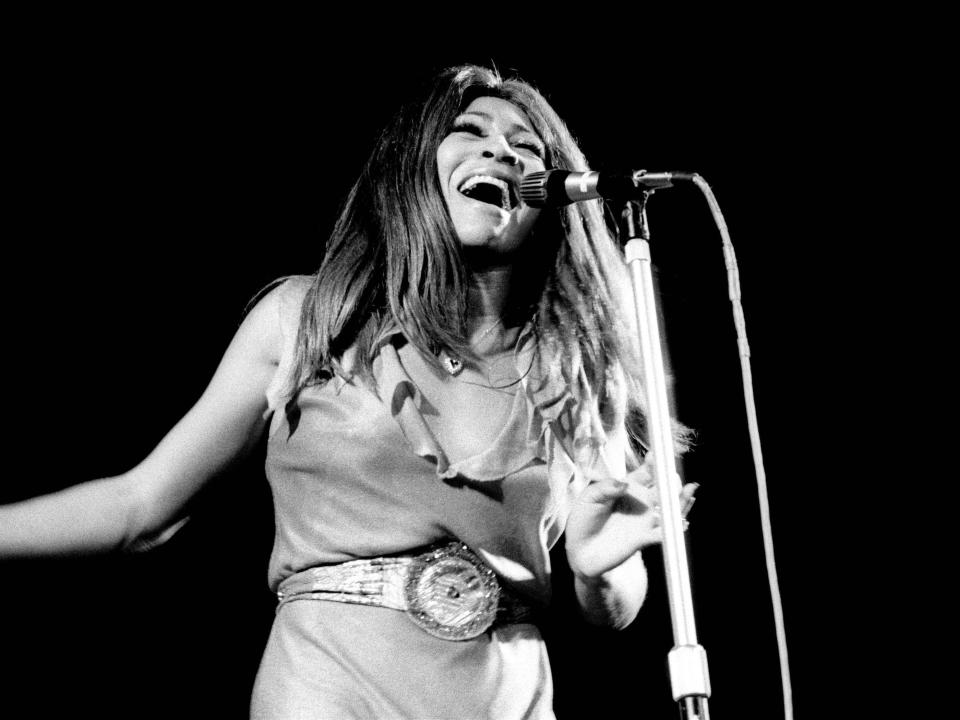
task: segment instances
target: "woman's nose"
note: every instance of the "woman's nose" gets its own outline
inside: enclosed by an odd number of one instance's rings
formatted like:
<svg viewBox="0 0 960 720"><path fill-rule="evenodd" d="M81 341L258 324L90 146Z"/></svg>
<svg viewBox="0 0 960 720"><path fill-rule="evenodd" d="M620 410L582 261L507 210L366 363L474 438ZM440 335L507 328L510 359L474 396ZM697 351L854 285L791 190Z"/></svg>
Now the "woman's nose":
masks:
<svg viewBox="0 0 960 720"><path fill-rule="evenodd" d="M491 139L490 145L484 149L482 154L486 158L494 158L508 165L514 166L520 164L520 156L510 145L504 136L500 136Z"/></svg>

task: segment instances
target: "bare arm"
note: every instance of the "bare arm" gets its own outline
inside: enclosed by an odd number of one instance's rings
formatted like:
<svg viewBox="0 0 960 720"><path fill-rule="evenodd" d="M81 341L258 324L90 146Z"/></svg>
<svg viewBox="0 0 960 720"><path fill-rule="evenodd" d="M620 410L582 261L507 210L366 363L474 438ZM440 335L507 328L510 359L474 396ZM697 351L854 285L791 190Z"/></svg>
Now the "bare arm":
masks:
<svg viewBox="0 0 960 720"><path fill-rule="evenodd" d="M646 569L640 553L637 552L621 564L594 578L575 575L575 594L583 617L592 624L622 629L628 626L636 617L645 599L648 581Z"/></svg>
<svg viewBox="0 0 960 720"><path fill-rule="evenodd" d="M281 345L280 300L286 290L282 285L264 297L245 319L225 353L211 381L199 400L140 464L122 475L83 483L55 493L0 507L0 557L42 556L99 552L133 547L156 538L165 539L177 528L176 524L189 500L212 478L256 444L265 427L266 391L279 361Z"/></svg>
<svg viewBox="0 0 960 720"><path fill-rule="evenodd" d="M623 477L623 465L605 465L580 495L572 507L566 529L566 554L574 579L576 596L583 615L591 623L623 629L634 620L646 596L648 578L641 554L643 548L663 541L656 491L648 462ZM681 511L685 516L692 505L696 484L688 484L681 491ZM612 458L624 456L620 449L627 440L622 432L609 443Z"/></svg>

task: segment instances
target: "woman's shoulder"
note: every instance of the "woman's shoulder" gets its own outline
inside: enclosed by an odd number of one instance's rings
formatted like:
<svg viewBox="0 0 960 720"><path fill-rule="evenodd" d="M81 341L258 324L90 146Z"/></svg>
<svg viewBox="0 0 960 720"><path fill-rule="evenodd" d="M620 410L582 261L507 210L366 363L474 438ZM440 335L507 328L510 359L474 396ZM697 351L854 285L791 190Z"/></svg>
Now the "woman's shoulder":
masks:
<svg viewBox="0 0 960 720"><path fill-rule="evenodd" d="M292 275L278 278L267 284L253 299L251 305L257 305L264 302L268 303L301 305L304 298L314 279L311 275Z"/></svg>
<svg viewBox="0 0 960 720"><path fill-rule="evenodd" d="M279 323L280 329L285 336L291 327L296 328L299 323L300 314L304 299L314 278L304 275L280 277L267 285L252 299L248 306L248 315L258 315L268 322Z"/></svg>
<svg viewBox="0 0 960 720"><path fill-rule="evenodd" d="M291 276L277 279L263 288L250 300L234 338L234 342L246 348L245 353L266 358L274 365L281 363L284 355L289 353L299 326L301 308L310 284L309 276Z"/></svg>

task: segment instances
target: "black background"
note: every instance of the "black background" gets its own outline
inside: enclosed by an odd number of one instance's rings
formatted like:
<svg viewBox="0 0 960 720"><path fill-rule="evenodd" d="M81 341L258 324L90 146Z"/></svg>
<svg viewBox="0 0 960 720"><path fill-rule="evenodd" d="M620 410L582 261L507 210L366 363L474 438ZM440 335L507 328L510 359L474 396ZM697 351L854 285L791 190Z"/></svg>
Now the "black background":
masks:
<svg viewBox="0 0 960 720"><path fill-rule="evenodd" d="M833 183L831 172L870 163L862 140L890 75L828 34L794 40L775 34L672 55L605 42L524 52L479 44L480 49L428 50L399 33L336 45L334 29L310 38L252 29L233 34L213 23L198 35L156 31L147 23L133 33L71 36L67 25L18 49L7 92L5 156L15 182L6 216L7 454L12 469L0 498L9 501L125 471L141 459L199 396L254 294L276 276L314 271L340 204L379 131L411 89L434 70L462 62L492 63L537 85L567 122L596 169L696 170L711 184L723 209L739 259L798 717L831 717L862 687L864 651L847 652L860 627L862 579L892 550L856 529L869 456L887 451L888 437L867 437L866 418L882 411L871 399L872 357L863 351L882 311L863 257L879 240L866 226L863 195ZM33 718L80 712L100 717L243 717L275 604L265 584L273 527L261 450L205 492L190 524L169 544L147 555L5 563L1 579L5 703L28 702ZM699 635L710 661L714 717L777 717L781 709L779 671L738 361L719 237L702 196L688 187L656 193L648 208L680 419L699 432L698 448L684 461L684 477L701 485L688 539ZM570 608L559 551L557 605L547 632L554 664L557 717L674 717L664 659L672 643L658 551L648 553L652 590L639 619L621 634L583 626Z"/></svg>

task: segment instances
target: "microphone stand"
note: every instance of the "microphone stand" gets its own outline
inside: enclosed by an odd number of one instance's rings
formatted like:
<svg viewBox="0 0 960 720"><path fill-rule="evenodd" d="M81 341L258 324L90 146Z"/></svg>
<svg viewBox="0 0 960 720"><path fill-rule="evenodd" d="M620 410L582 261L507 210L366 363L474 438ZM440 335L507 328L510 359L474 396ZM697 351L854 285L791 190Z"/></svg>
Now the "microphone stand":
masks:
<svg viewBox="0 0 960 720"><path fill-rule="evenodd" d="M653 472L661 506L663 529L663 553L666 582L675 645L668 655L668 666L673 697L679 704L681 718L685 720L709 720L708 699L711 693L706 653L697 640L680 502L681 480L677 472L663 361L663 351L657 317L649 241L650 235L646 217L646 202L653 189L642 193L640 199L626 200L621 216L621 237L626 238L625 257L631 274L640 348L647 399L647 417L650 446L653 453Z"/></svg>

